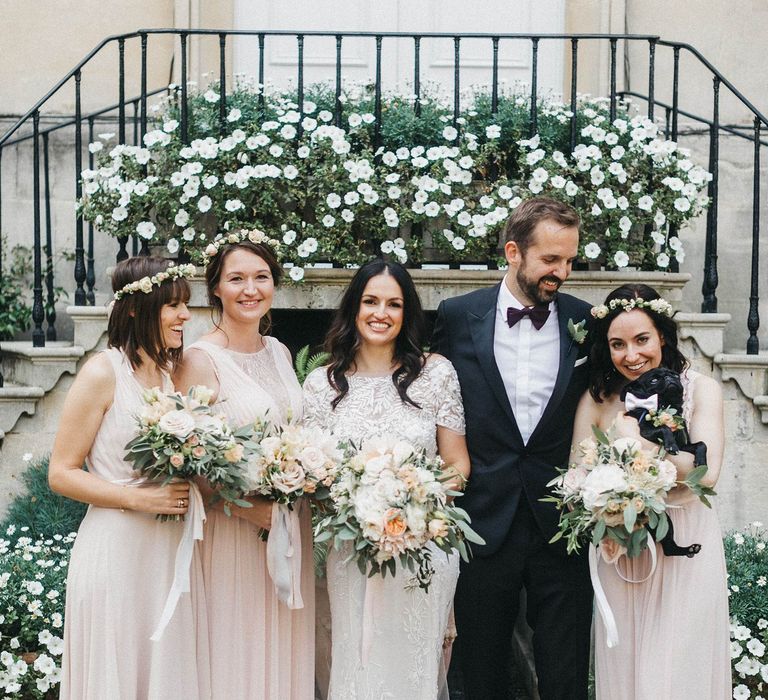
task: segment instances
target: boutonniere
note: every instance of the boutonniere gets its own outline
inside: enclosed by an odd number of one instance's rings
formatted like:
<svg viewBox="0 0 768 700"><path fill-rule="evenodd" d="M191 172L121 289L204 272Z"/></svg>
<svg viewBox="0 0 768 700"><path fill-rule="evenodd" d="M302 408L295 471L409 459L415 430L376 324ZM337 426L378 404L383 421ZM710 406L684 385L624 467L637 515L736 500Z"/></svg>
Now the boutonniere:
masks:
<svg viewBox="0 0 768 700"><path fill-rule="evenodd" d="M583 320L577 323L573 323L573 319L569 319L568 322L567 327L569 335L573 342L580 345L583 344L587 336L588 332L586 328L586 320Z"/></svg>

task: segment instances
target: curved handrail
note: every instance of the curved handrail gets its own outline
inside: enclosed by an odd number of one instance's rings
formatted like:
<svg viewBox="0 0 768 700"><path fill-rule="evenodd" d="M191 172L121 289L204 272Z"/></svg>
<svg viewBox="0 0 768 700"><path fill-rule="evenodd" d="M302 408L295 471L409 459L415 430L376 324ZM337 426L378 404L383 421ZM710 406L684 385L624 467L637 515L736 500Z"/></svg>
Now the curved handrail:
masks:
<svg viewBox="0 0 768 700"><path fill-rule="evenodd" d="M671 42L664 40L660 40L656 43L660 45L682 48L690 52L709 70L718 78L720 82L728 88L754 115L760 119L762 123L768 126L768 118L764 115L748 100L743 95L729 80L725 78L721 72L694 47L689 44L681 42Z"/></svg>
<svg viewBox="0 0 768 700"><path fill-rule="evenodd" d="M40 129L39 134L41 136L69 126L75 125L77 121L76 117L67 115L62 115L63 121L58 122L52 126L45 129ZM81 116L81 122L94 118L118 109L121 103L115 103L115 104ZM10 146L33 138L35 133L29 133L6 142L7 143L0 143L0 148ZM146 92L146 96L151 97L169 90L166 86ZM135 96L125 100L125 104L134 104L140 100L142 96Z"/></svg>
<svg viewBox="0 0 768 700"><path fill-rule="evenodd" d="M719 124L718 128L722 131L754 143L754 136L749 135L738 130L734 126ZM678 114L711 127L713 125L713 121L678 108ZM649 101L649 96L633 91L624 90L617 92L617 96L628 96L637 98L645 101ZM672 110L673 106L659 100L654 99L653 104L668 110ZM759 139L759 143L763 146L768 146L768 140ZM744 129L751 129L754 127L744 125Z"/></svg>

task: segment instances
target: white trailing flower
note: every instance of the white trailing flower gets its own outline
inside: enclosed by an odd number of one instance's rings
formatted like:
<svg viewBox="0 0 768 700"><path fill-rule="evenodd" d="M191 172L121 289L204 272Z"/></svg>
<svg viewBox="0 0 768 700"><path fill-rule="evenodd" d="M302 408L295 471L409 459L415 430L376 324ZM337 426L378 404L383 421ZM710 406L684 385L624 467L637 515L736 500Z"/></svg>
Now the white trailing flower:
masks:
<svg viewBox="0 0 768 700"><path fill-rule="evenodd" d="M596 259L600 255L602 251L599 245L595 242L589 242L584 248L584 253L587 258L592 259Z"/></svg>
<svg viewBox="0 0 768 700"><path fill-rule="evenodd" d="M614 262L618 268L622 268L627 266L629 262L629 257L625 251L620 250L615 253L614 258Z"/></svg>
<svg viewBox="0 0 768 700"><path fill-rule="evenodd" d="M149 221L143 221L138 223L135 230L137 234L141 237L145 239L151 239L154 235L156 231L156 228L155 224Z"/></svg>

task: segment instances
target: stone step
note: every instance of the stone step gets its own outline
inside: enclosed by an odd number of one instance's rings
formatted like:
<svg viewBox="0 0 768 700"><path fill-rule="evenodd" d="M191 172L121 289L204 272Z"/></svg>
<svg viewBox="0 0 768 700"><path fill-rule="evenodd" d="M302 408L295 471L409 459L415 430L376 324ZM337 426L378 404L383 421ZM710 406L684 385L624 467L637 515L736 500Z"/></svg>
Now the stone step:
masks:
<svg viewBox="0 0 768 700"><path fill-rule="evenodd" d="M106 330L109 313L105 306L68 306L66 311L74 323L74 345L82 347L86 353L98 346Z"/></svg>
<svg viewBox="0 0 768 700"><path fill-rule="evenodd" d="M85 349L66 341L58 341L48 342L45 347L33 347L31 341L5 341L0 344L5 379L17 385L38 386L47 391L54 387L64 373L75 374L78 362L85 353Z"/></svg>
<svg viewBox="0 0 768 700"><path fill-rule="evenodd" d="M756 398L765 396L768 392L768 353L761 353L757 355L750 355L739 353L721 353L716 354L713 359L720 368L723 380L735 380L742 392L754 402ZM766 417L764 412L762 421L766 423Z"/></svg>
<svg viewBox="0 0 768 700"><path fill-rule="evenodd" d="M691 340L696 344L703 354L710 358L723 352L725 329L731 319L731 315L726 313L701 313L677 312L674 317L678 327L679 336L681 340Z"/></svg>
<svg viewBox="0 0 768 700"><path fill-rule="evenodd" d="M768 395L758 395L753 400L754 405L760 410L761 414L761 419L763 423L768 424Z"/></svg>
<svg viewBox="0 0 768 700"><path fill-rule="evenodd" d="M41 386L26 386L6 383L0 390L0 432L4 434L12 429L22 414L32 415L35 413L37 401L45 395L46 391Z"/></svg>

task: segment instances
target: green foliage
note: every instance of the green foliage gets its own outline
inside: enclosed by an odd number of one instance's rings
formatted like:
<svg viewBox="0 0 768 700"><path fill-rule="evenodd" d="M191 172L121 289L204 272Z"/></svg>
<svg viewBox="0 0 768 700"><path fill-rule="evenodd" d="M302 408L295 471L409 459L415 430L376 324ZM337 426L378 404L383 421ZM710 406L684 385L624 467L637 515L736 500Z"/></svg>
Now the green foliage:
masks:
<svg viewBox="0 0 768 700"><path fill-rule="evenodd" d="M730 613L741 623L756 631L759 618L768 619L768 533L759 523L754 523L741 531L731 531L724 537L724 544L727 568L729 576L728 581L730 596Z"/></svg>
<svg viewBox="0 0 768 700"><path fill-rule="evenodd" d="M760 522L754 522L741 531L731 531L725 535L724 544L728 578L728 589L731 620L731 651L734 698L757 698L765 696L768 683L768 666L765 661L768 648L768 533Z"/></svg>
<svg viewBox="0 0 768 700"><path fill-rule="evenodd" d="M55 535L66 535L76 531L87 509L87 505L59 495L51 491L48 485L48 456L31 464L20 476L26 490L15 496L9 506L4 519L0 524L0 532L7 532L10 527L15 527L15 532L6 534L13 542L21 536L34 538L41 537L49 538Z"/></svg>
<svg viewBox="0 0 768 700"><path fill-rule="evenodd" d="M2 239L2 275L0 275L0 340L12 340L17 334L28 330L31 321L32 311L31 305L26 301L28 291L33 285L32 249L18 244L8 251L5 239ZM62 286L53 286L53 306L60 298L69 296ZM42 271L43 285L49 269L55 267L57 260L51 259L49 263L44 249L43 254L46 265ZM44 289L44 310L46 314L51 310L46 291ZM73 259L69 251L63 251L57 257L67 261Z"/></svg>
<svg viewBox="0 0 768 700"><path fill-rule="evenodd" d="M305 345L297 353L294 363L294 367L299 383L303 385L306 378L313 370L326 364L330 356L328 352L320 352L310 355L310 345Z"/></svg>
<svg viewBox="0 0 768 700"><path fill-rule="evenodd" d="M9 255L7 250L5 238L1 241L2 249L3 272L0 278L0 340L12 340L15 335L28 329L31 319L31 307L25 303L24 298L22 283L31 270L31 252L28 248L21 246L14 246Z"/></svg>
<svg viewBox="0 0 768 700"><path fill-rule="evenodd" d="M74 535L32 538L10 525L5 534L12 536L21 534L13 545L9 540L0 538L0 677L0 690L4 691L3 697L18 700L52 700L58 696L58 685L61 675L60 660L63 649L63 615L65 607L65 587L69 560Z"/></svg>

